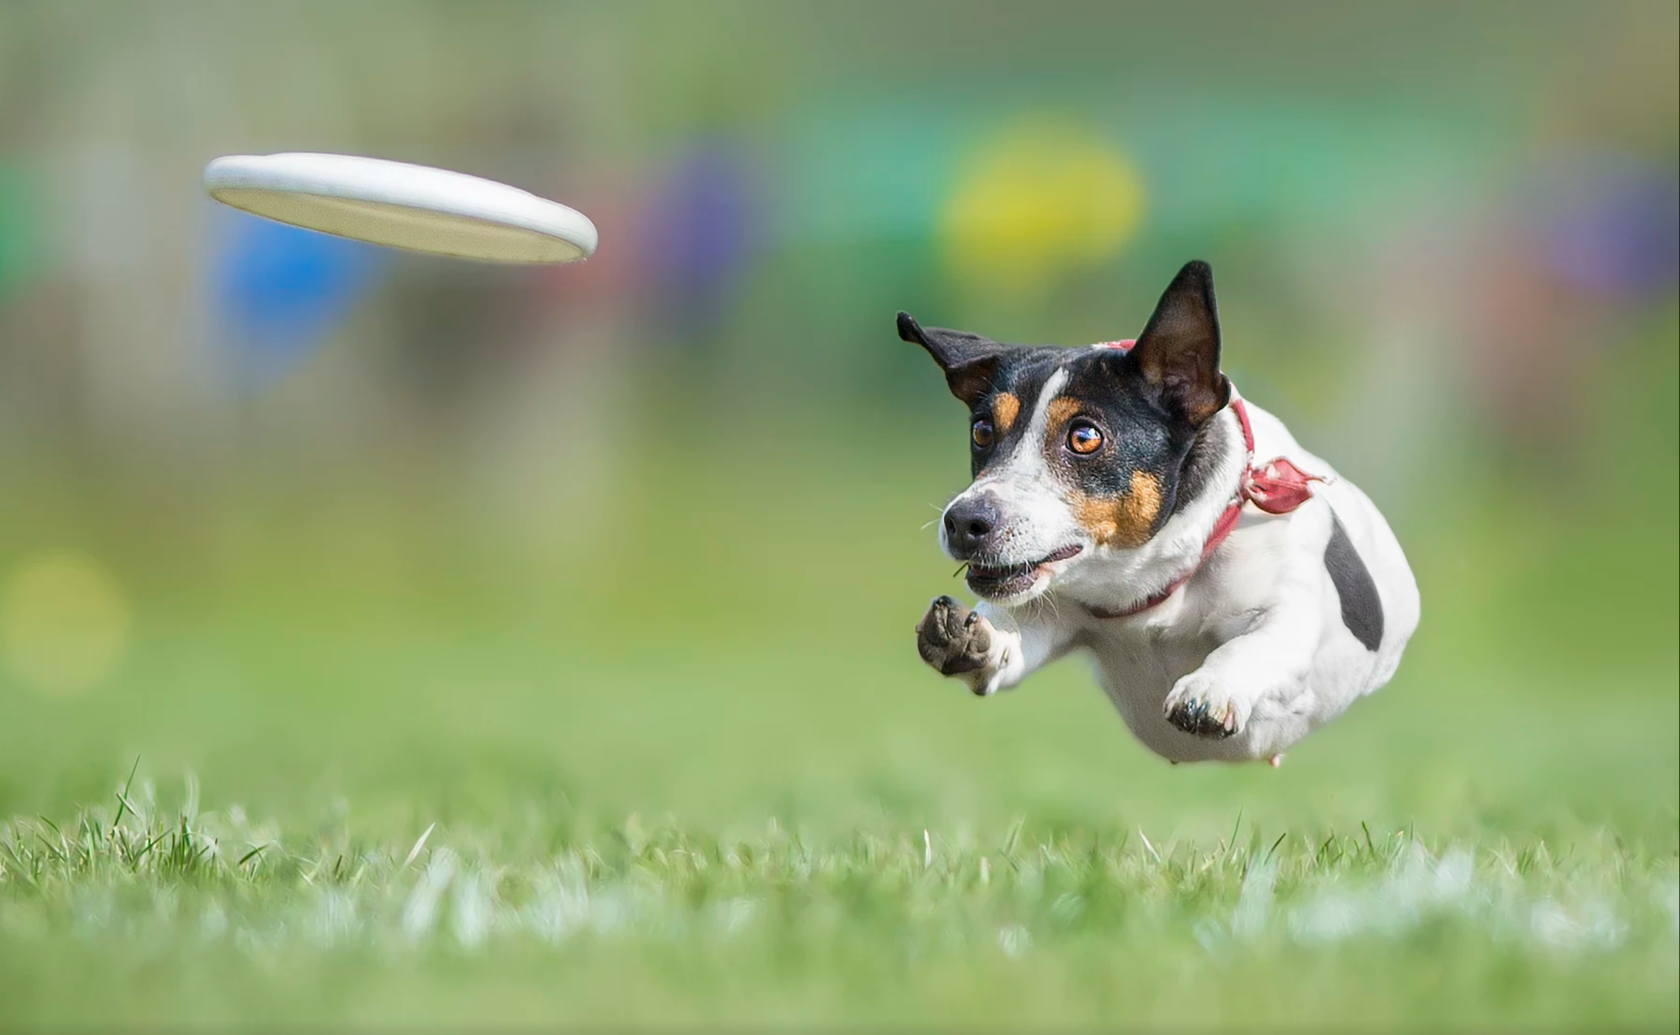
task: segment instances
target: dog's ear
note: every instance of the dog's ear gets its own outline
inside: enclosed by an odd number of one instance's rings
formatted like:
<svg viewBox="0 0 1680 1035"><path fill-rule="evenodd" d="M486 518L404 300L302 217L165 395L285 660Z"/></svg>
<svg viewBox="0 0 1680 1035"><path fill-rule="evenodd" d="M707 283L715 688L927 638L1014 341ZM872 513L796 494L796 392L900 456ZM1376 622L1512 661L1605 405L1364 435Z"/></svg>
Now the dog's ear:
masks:
<svg viewBox="0 0 1680 1035"><path fill-rule="evenodd" d="M1193 261L1183 266L1162 296L1154 312L1128 357L1149 384L1158 390L1164 407L1195 425L1203 424L1229 402L1232 386L1220 370L1221 337L1210 266L1203 261Z"/></svg>
<svg viewBox="0 0 1680 1035"><path fill-rule="evenodd" d="M955 397L971 406L989 390L1003 357L1011 347L969 332L935 328L922 328L906 311L897 313L897 329L902 340L921 345L944 371L949 388Z"/></svg>

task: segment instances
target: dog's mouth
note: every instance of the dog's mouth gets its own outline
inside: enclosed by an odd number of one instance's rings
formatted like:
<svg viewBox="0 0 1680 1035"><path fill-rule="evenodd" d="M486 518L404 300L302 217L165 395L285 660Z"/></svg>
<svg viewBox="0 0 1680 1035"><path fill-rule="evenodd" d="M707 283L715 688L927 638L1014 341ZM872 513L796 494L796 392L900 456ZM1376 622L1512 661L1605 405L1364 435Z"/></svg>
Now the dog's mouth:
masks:
<svg viewBox="0 0 1680 1035"><path fill-rule="evenodd" d="M989 565L975 561L970 561L966 574L967 585L979 596L991 599L1005 599L1025 593L1034 587L1040 576L1048 573L1043 570L1050 565L1070 559L1082 551L1083 545L1075 544L1061 548L1038 561L1009 565Z"/></svg>

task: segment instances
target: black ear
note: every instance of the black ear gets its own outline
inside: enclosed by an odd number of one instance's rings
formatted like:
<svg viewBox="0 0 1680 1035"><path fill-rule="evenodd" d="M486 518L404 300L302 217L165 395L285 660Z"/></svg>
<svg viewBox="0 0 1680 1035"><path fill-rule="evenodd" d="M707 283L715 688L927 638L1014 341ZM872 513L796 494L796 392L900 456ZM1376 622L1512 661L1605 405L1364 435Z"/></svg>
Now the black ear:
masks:
<svg viewBox="0 0 1680 1035"><path fill-rule="evenodd" d="M1229 402L1232 386L1220 370L1221 338L1210 266L1203 261L1192 261L1182 268L1162 296L1149 321L1129 356L1148 382L1159 389L1164 406L1196 425L1205 422Z"/></svg>
<svg viewBox="0 0 1680 1035"><path fill-rule="evenodd" d="M1002 357L1011 347L972 333L938 328L922 328L908 313L900 311L897 316L898 333L902 340L920 345L928 352L945 373L950 390L958 399L972 406L990 387Z"/></svg>

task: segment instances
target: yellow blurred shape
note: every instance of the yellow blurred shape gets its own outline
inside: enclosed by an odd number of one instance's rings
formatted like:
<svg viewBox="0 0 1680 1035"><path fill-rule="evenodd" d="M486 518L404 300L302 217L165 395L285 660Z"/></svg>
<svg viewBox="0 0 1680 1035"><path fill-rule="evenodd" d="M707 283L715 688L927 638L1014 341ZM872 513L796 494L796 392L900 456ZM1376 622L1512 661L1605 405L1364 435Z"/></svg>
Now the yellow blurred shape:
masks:
<svg viewBox="0 0 1680 1035"><path fill-rule="evenodd" d="M51 694L75 694L94 686L111 672L127 644L130 614L117 580L96 559L76 552L54 551L30 557L8 580L0 604L0 656L10 670L31 687Z"/></svg>
<svg viewBox="0 0 1680 1035"><path fill-rule="evenodd" d="M940 214L940 241L946 265L966 286L1021 295L1036 294L1064 273L1101 262L1117 253L1133 237L1143 215L1144 195L1140 177L1126 157L1090 130L1069 122L1035 119L1010 126L984 142L961 168L959 180Z"/></svg>

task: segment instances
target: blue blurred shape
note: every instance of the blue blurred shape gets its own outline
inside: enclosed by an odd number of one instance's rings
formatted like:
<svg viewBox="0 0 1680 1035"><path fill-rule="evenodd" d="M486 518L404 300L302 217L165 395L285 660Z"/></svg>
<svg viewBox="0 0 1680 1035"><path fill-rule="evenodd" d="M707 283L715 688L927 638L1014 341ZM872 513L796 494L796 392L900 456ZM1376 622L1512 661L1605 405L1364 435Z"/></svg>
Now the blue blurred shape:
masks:
<svg viewBox="0 0 1680 1035"><path fill-rule="evenodd" d="M759 243L762 213L755 167L744 152L728 140L716 139L695 142L678 157L649 203L642 253L645 269L669 314L683 321L714 324Z"/></svg>
<svg viewBox="0 0 1680 1035"><path fill-rule="evenodd" d="M236 371L242 380L265 381L292 368L319 347L344 320L376 281L385 266L386 257L377 247L237 213L226 220L214 251L211 279L214 306L226 341L236 358Z"/></svg>
<svg viewBox="0 0 1680 1035"><path fill-rule="evenodd" d="M1578 156L1550 171L1540 190L1541 223L1549 266L1569 283L1587 292L1621 297L1659 295L1671 292L1680 264L1680 209L1675 170L1624 156L1600 153Z"/></svg>

